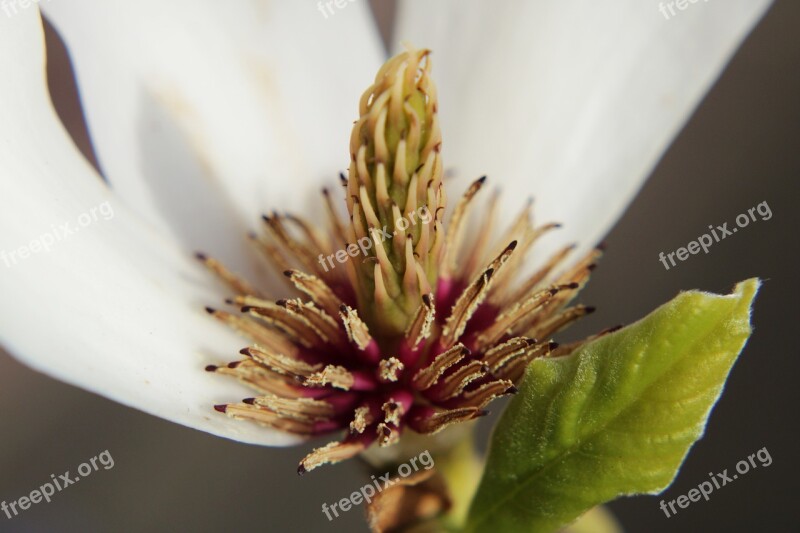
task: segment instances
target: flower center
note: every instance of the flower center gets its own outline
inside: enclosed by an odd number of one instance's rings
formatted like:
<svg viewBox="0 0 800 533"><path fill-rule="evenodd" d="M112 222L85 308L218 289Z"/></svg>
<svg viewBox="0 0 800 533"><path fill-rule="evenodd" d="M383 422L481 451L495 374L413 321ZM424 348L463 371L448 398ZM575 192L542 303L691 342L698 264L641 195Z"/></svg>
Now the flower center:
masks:
<svg viewBox="0 0 800 533"><path fill-rule="evenodd" d="M484 416L486 406L498 396L515 392L527 364L534 358L569 353L575 346L558 347L551 336L594 309L569 303L586 282L601 252L595 249L568 269L561 268L572 246L555 253L540 269L516 283L524 257L541 236L559 225L532 226L529 203L493 248L491 238L498 197L494 195L475 235L465 241L477 194L483 188L485 177L475 181L457 203L445 229L445 206L437 100L427 51L409 50L387 61L360 101L360 117L353 128L349 176L342 176L349 219L343 224L328 190L323 192L330 226L324 232L295 215L264 215L264 233L251 238L296 294L295 298L272 301L217 261L199 253L198 257L235 295L226 302L239 310L206 309L215 317L250 339L251 344L240 352L245 358L223 365L209 365L206 370L236 378L257 391L257 396L214 408L227 415L307 437L342 431L344 437L309 453L300 463L299 473L355 456L374 444L383 447L395 444L406 430L431 435L452 424Z"/></svg>

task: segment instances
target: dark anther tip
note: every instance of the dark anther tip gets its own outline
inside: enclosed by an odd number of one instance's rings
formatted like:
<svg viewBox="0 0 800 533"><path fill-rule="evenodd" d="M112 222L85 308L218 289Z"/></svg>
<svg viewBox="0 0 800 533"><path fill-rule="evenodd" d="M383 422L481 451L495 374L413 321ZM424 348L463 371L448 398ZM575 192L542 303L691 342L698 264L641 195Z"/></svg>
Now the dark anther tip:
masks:
<svg viewBox="0 0 800 533"><path fill-rule="evenodd" d="M585 312L588 314L594 313L596 311L596 307L592 306L589 306L585 307Z"/></svg>
<svg viewBox="0 0 800 533"><path fill-rule="evenodd" d="M579 283L575 282L571 282L567 287L570 289L576 289L580 286Z"/></svg>
<svg viewBox="0 0 800 533"><path fill-rule="evenodd" d="M510 250L515 250L518 244L518 242L519 241L515 240L508 245L507 250L512 251Z"/></svg>
<svg viewBox="0 0 800 533"><path fill-rule="evenodd" d="M250 356L250 351L249 347L245 347L238 352L243 355Z"/></svg>
<svg viewBox="0 0 800 533"><path fill-rule="evenodd" d="M431 294L423 294L422 296L422 300L423 302L426 306L430 306L431 304Z"/></svg>
<svg viewBox="0 0 800 533"><path fill-rule="evenodd" d="M297 469L297 472L299 476L303 476L307 471L305 467L301 464L300 464Z"/></svg>
<svg viewBox="0 0 800 533"><path fill-rule="evenodd" d="M555 229L559 229L563 227L563 224L559 223L553 223L552 226Z"/></svg>
<svg viewBox="0 0 800 533"><path fill-rule="evenodd" d="M585 268L590 271L594 271L597 267L598 266L596 263L592 263Z"/></svg>
<svg viewBox="0 0 800 533"><path fill-rule="evenodd" d="M291 270L287 270L283 272L283 275L287 277L291 278L293 274L293 271Z"/></svg>
<svg viewBox="0 0 800 533"><path fill-rule="evenodd" d="M556 349L559 345L559 343L552 341L549 344L549 349L552 350Z"/></svg>
<svg viewBox="0 0 800 533"><path fill-rule="evenodd" d="M234 301L232 299L228 298L224 300L226 304L230 305L234 305Z"/></svg>
<svg viewBox="0 0 800 533"><path fill-rule="evenodd" d="M505 392L509 394L517 394L519 390L516 386L512 385L505 391Z"/></svg>
<svg viewBox="0 0 800 533"><path fill-rule="evenodd" d="M262 220L266 222L270 222L270 216L267 214L262 214L261 216Z"/></svg>
<svg viewBox="0 0 800 533"><path fill-rule="evenodd" d="M490 411L486 410L479 410L474 416L474 418L482 417L486 416L490 414Z"/></svg>
<svg viewBox="0 0 800 533"><path fill-rule="evenodd" d="M549 291L551 296L557 294L559 292L559 288L551 288Z"/></svg>
<svg viewBox="0 0 800 533"><path fill-rule="evenodd" d="M240 361L233 361L229 363L228 362L227 367L230 369L234 369L238 367L240 363Z"/></svg>
<svg viewBox="0 0 800 533"><path fill-rule="evenodd" d="M607 242L603 241L596 246L596 249L600 251L605 251L607 248Z"/></svg>
<svg viewBox="0 0 800 533"><path fill-rule="evenodd" d="M286 307L288 303L288 300L286 299L280 299L275 302L275 304L280 306L282 307Z"/></svg>
<svg viewBox="0 0 800 533"><path fill-rule="evenodd" d="M487 176L485 175L481 177L475 182L482 184L487 180Z"/></svg>
<svg viewBox="0 0 800 533"><path fill-rule="evenodd" d="M248 405L254 405L255 403L255 398L246 398L242 400L242 403L244 403Z"/></svg>
<svg viewBox="0 0 800 533"><path fill-rule="evenodd" d="M246 305L241 307L241 312L246 313L253 309L253 306Z"/></svg>
<svg viewBox="0 0 800 533"><path fill-rule="evenodd" d="M348 312L348 308L346 304L341 304L339 308L339 311L342 313L346 313Z"/></svg>
<svg viewBox="0 0 800 533"><path fill-rule="evenodd" d="M205 310L208 314L212 314L215 313L215 309L207 306L206 305Z"/></svg>
<svg viewBox="0 0 800 533"><path fill-rule="evenodd" d="M217 370L218 367L215 365L208 365L205 367L205 371L209 372L213 372Z"/></svg>
<svg viewBox="0 0 800 533"><path fill-rule="evenodd" d="M194 255L196 256L194 257L201 261L205 261L207 258L206 254L205 254L202 252L196 252Z"/></svg>
<svg viewBox="0 0 800 533"><path fill-rule="evenodd" d="M214 409L219 412L222 413L226 413L227 407L227 405L225 404L217 404L219 405L214 405Z"/></svg>

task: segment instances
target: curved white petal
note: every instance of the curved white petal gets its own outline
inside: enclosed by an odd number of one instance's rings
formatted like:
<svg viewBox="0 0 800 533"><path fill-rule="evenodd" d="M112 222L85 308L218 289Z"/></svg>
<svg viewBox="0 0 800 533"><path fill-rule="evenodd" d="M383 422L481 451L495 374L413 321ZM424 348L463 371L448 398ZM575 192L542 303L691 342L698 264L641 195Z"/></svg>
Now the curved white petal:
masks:
<svg viewBox="0 0 800 533"><path fill-rule="evenodd" d="M233 359L243 342L203 312L203 306L220 298L211 292L208 276L167 237L159 234L114 196L77 151L55 115L45 87L43 37L39 13L34 8L11 17L0 16L0 170L0 290L0 343L19 359L45 373L155 415L214 434L250 443L282 445L296 441L287 435L230 419L212 410L214 404L235 401L252 394L234 381L204 371L205 364Z"/></svg>
<svg viewBox="0 0 800 533"><path fill-rule="evenodd" d="M687 9L674 8L676 3L651 0L620 0L612 3L587 0L532 1L527 2L468 0L410 0L403 2L394 38L433 50L434 75L439 87L445 163L458 171L459 186L485 173L503 189L505 201L521 203L525 197L536 196L535 214L540 222L557 221L566 224L558 236L586 247L596 244L617 220L742 41L770 4L768 0L730 0L711 2L681 2ZM676 14L666 20L658 5L671 4ZM548 237L540 249L555 249L557 238ZM517 209L504 210L511 217Z"/></svg>
<svg viewBox="0 0 800 533"><path fill-rule="evenodd" d="M302 212L319 211L321 185L335 183L337 173L348 166L349 128L358 115L358 99L381 63L382 49L366 2L351 3L326 19L313 2L247 0L225 3L214 0L102 0L73 0L41 3L43 10L65 39L72 56L88 124L102 170L119 196L140 214L175 235L187 248L208 251L252 277L252 266L240 263L248 252L243 245L247 228L257 227L260 213L276 208Z"/></svg>

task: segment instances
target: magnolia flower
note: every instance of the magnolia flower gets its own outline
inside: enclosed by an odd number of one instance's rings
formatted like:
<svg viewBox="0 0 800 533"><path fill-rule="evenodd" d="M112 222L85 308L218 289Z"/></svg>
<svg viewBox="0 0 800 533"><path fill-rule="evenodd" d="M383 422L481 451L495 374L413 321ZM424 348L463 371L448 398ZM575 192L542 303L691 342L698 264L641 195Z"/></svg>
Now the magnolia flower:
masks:
<svg viewBox="0 0 800 533"><path fill-rule="evenodd" d="M392 445L406 428L425 433L480 415L491 398L512 391L522 363L554 349L550 335L589 309L564 306L586 280L595 256L592 248L614 223L740 43L769 5L763 0L702 4L666 20L653 2L623 1L617 9L578 0L555 3L406 2L402 4L393 38L426 46L436 57L438 92L430 83L425 51L402 54L370 85L384 58L364 2L321 16L311 4L249 1L225 8L213 2L55 2L42 5L71 51L94 145L107 185L78 153L52 110L46 88L41 20L34 8L0 19L0 163L7 206L2 212L1 250L27 249L4 264L2 344L10 353L43 372L147 412L207 432L248 443L287 446L305 437L349 428L353 434L304 458L302 471L359 453L371 444ZM451 195L475 195L485 175L503 188L489 208L522 239L490 240L488 227L469 242L489 257L457 255L458 230L445 236L443 181ZM315 220L318 191L348 166L346 199L353 226L338 229L340 245L372 242L368 261L342 260L297 214ZM285 332L275 336L234 312L211 309L215 322L202 309L231 295L230 290L212 283L193 251L237 293L231 302ZM288 279L314 301L267 299L288 293L260 268L259 247L279 265L286 261ZM113 205L113 217L60 240L42 238L101 205ZM399 171L403 190L381 190L379 160L402 160L407 146L412 165ZM373 230L416 212L420 224L382 243ZM534 193L536 220L564 225L546 234L515 215ZM514 291L500 284L489 293L489 283L501 268L533 281ZM243 363L220 365L243 346L230 325L256 338ZM370 110L396 87L413 99L395 99L386 117ZM263 219L274 240L247 241L248 227ZM230 373L265 392L255 400L244 385L216 374ZM536 240L535 257L523 264L516 247L528 248ZM544 290L533 290L556 266L561 271ZM486 297L492 310L466 326ZM464 200L448 218L454 228L468 205ZM329 403L306 391L335 391ZM337 347L337 356L321 357L321 345ZM289 269L292 254L305 270ZM295 225L306 241L288 236ZM298 379L265 379L264 372ZM418 202L406 202L412 190L419 190ZM280 358L302 352L299 363ZM538 331L536 344L521 332ZM431 405L414 401L422 393Z"/></svg>

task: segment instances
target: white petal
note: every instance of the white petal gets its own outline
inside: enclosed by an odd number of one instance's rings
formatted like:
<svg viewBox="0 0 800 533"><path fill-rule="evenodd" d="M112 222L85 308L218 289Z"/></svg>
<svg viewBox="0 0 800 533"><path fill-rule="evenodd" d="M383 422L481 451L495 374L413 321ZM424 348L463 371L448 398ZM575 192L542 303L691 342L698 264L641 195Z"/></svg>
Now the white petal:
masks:
<svg viewBox="0 0 800 533"><path fill-rule="evenodd" d="M204 365L233 359L243 342L203 312L203 305L218 301L206 274L170 240L140 221L125 204L116 198L77 151L53 112L45 86L43 37L39 13L34 8L9 18L0 17L0 180L4 205L0 212L0 343L12 354L33 367L55 377L168 420L233 439L251 443L283 445L296 441L287 435L231 419L212 410L215 403L235 402L253 393L232 380L205 372Z"/></svg>
<svg viewBox="0 0 800 533"><path fill-rule="evenodd" d="M451 190L449 196L460 195L464 182L485 174L504 191L508 217L515 215L524 198L535 195L537 220L564 222L558 238L547 238L542 250L578 240L585 247L594 245L615 223L744 38L771 3L766 0L732 0L691 3L668 20L658 11L659 2L648 0L623 0L613 3L579 0L521 2L470 0L410 0L402 4L395 38L433 49L434 77L439 86L445 164L458 170L458 191Z"/></svg>
<svg viewBox="0 0 800 533"><path fill-rule="evenodd" d="M275 208L303 213L321 210L320 188L326 183L336 185L337 173L348 166L349 129L357 116L358 97L371 81L381 61L382 49L366 2L356 2L326 19L312 2L241 0L226 6L216 0L140 0L75 0L68 2L41 3L44 11L64 37L73 59L91 134L102 170L121 199L159 227L166 228L190 249L202 249L224 259L242 272L252 275L252 265L242 265L245 229L257 227L261 213Z"/></svg>

